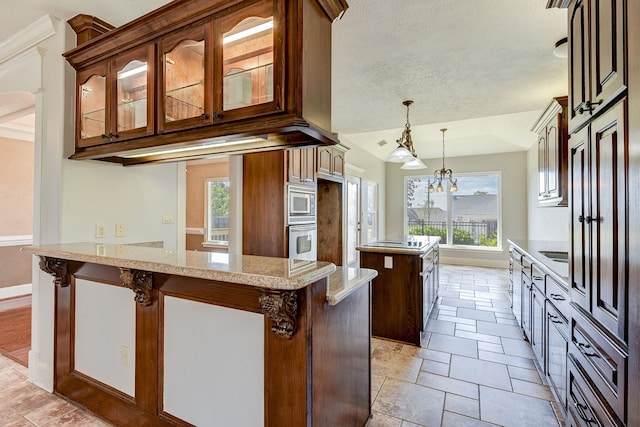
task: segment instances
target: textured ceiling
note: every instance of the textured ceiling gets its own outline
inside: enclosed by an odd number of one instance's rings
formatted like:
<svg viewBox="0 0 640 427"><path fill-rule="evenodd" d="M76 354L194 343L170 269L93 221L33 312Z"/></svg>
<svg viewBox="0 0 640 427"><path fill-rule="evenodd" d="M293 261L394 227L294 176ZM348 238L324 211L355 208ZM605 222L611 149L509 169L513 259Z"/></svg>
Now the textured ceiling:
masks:
<svg viewBox="0 0 640 427"><path fill-rule="evenodd" d="M414 99L410 114L414 144L420 157L431 158L441 156L441 138L440 127L447 127L447 155L461 155L524 150L537 140L529 131L533 121L553 96L567 95L567 60L555 57L552 52L555 42L566 36L566 9L545 9L546 0L349 0L350 7L333 28L333 98L332 127L347 144L354 143L383 158L394 148L406 120L406 110L401 101ZM383 139L390 143L383 149L376 144ZM466 120L487 117L483 120Z"/></svg>
<svg viewBox="0 0 640 427"><path fill-rule="evenodd" d="M442 149L433 141L441 141L440 127L447 126L447 155L461 155L488 152L524 150L536 141L529 131L531 123L552 97L567 94L567 61L551 55L554 43L566 35L566 10L545 10L546 0L348 0L350 7L333 28L333 128L347 144L358 144L382 158L392 149L404 126L406 113L402 100L412 99L411 120L416 150L423 158L438 157ZM168 2L163 0L29 0L28 5L14 0L0 0L0 42L46 14L66 20L79 13L94 15L118 27ZM378 147L377 142L384 139L390 143L385 147Z"/></svg>

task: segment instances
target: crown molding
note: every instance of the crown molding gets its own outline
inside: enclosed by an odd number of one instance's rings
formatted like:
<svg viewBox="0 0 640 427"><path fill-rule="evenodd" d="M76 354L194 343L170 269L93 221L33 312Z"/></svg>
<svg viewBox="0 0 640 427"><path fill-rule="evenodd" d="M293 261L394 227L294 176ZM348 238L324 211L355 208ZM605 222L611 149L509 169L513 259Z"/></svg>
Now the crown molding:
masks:
<svg viewBox="0 0 640 427"><path fill-rule="evenodd" d="M3 41L0 41L0 64L33 47L52 36L56 34L56 23L57 19L49 15L45 15L31 24Z"/></svg>

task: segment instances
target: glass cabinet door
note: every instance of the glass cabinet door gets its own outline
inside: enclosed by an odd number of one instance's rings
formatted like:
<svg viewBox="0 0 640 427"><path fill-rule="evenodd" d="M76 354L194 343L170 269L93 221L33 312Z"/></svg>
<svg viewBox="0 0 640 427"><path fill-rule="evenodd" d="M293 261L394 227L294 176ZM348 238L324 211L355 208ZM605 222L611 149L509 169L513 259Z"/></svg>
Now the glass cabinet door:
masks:
<svg viewBox="0 0 640 427"><path fill-rule="evenodd" d="M152 47L145 47L125 54L116 60L114 65L115 83L115 110L110 118L115 119L115 125L112 125L112 140L120 140L152 133L153 129L153 51Z"/></svg>
<svg viewBox="0 0 640 427"><path fill-rule="evenodd" d="M101 144L107 142L106 135L107 134L106 95L107 91L106 86L106 64L102 64L77 74L78 86L77 124L76 127L78 147L83 147Z"/></svg>
<svg viewBox="0 0 640 427"><path fill-rule="evenodd" d="M211 47L211 23L185 30L167 37L160 42L162 75L160 111L160 117L159 122L161 131L204 125L212 123L212 112L213 94L211 89L212 57L209 51Z"/></svg>
<svg viewBox="0 0 640 427"><path fill-rule="evenodd" d="M277 107L274 101L276 97L275 90L283 85L275 83L281 80L278 70L274 68L274 58L280 53L280 48L275 44L274 28L281 28L274 24L274 4L279 3L272 1L260 1L252 6L227 16L221 20L222 42L222 108L224 112L224 118L230 118L274 111ZM248 110L238 111L250 107L250 113Z"/></svg>

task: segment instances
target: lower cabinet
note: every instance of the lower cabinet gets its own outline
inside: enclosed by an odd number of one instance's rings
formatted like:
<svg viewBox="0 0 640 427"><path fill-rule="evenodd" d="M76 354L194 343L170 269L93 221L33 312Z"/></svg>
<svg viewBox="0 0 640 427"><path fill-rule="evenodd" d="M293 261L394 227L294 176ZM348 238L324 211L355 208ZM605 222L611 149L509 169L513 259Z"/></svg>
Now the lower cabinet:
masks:
<svg viewBox="0 0 640 427"><path fill-rule="evenodd" d="M566 415L567 408L567 357L569 334L569 324L567 319L555 308L553 304L547 301L546 308L546 319L547 343L545 355L547 378L559 404Z"/></svg>
<svg viewBox="0 0 640 427"><path fill-rule="evenodd" d="M532 307L531 293L533 288L533 285L530 279L527 275L523 274L522 279L521 306L521 324L524 335L527 340L531 341L532 333L531 319Z"/></svg>
<svg viewBox="0 0 640 427"><path fill-rule="evenodd" d="M530 342L540 370L544 372L545 366L545 295L534 284L531 288L531 331Z"/></svg>
<svg viewBox="0 0 640 427"><path fill-rule="evenodd" d="M573 355L569 354L567 357L568 367L568 408L566 420L567 427L619 426L623 426L621 422L606 409L606 403L599 395L582 370Z"/></svg>

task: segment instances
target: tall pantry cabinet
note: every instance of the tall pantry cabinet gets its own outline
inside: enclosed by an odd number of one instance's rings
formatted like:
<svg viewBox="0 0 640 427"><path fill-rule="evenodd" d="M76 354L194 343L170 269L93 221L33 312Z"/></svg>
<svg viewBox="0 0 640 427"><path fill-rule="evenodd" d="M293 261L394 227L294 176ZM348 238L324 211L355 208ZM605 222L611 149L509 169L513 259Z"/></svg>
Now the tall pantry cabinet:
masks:
<svg viewBox="0 0 640 427"><path fill-rule="evenodd" d="M571 311L571 330L568 356L568 426L603 425L640 425L640 409L636 401L640 392L640 288L640 156L640 30L628 24L640 21L640 2L625 0L572 0L568 7L569 69L569 142L571 255L570 262Z"/></svg>

